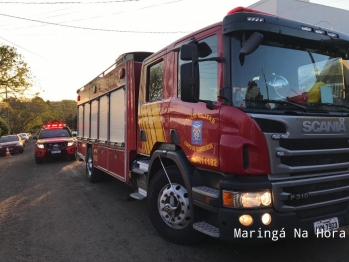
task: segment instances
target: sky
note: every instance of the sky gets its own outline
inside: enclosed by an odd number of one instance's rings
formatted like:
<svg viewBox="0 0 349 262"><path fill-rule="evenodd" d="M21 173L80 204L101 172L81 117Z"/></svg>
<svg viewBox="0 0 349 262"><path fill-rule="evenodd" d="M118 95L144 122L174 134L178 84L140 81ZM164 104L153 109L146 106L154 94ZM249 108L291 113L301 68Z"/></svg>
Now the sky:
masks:
<svg viewBox="0 0 349 262"><path fill-rule="evenodd" d="M77 95L76 90L82 87L112 65L121 54L134 51L146 51L155 52L187 34L219 21L232 9L238 6L246 7L258 1L242 0L129 0L110 1L106 0L18 0L0 1L0 45L14 46L28 65L34 78L33 86L26 96L33 97L35 93L40 92L39 96L45 100L56 101L67 99L76 101ZM349 0L314 0L309 2L349 10Z"/></svg>

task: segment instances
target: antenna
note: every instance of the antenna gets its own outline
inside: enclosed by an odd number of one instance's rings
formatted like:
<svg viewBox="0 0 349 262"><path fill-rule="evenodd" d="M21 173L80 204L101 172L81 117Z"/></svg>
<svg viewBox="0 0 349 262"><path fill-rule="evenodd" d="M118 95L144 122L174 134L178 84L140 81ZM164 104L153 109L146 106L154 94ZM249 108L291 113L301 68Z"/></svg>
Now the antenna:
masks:
<svg viewBox="0 0 349 262"><path fill-rule="evenodd" d="M330 27L331 30L334 30L330 23L326 21L320 21L317 23L315 24L317 25L321 23L327 23ZM326 28L328 28L327 26Z"/></svg>

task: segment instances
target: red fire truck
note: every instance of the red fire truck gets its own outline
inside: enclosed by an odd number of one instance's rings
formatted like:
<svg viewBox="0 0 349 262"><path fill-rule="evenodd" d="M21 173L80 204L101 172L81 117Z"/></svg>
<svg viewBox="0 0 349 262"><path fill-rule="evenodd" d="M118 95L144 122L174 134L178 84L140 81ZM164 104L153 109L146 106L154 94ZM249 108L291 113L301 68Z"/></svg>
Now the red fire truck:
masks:
<svg viewBox="0 0 349 262"><path fill-rule="evenodd" d="M204 234L224 240L258 239L273 236L285 237L292 236L295 229L312 235L349 225L349 35L239 7L230 11L222 21L188 35L155 53L137 52L120 55L112 66L78 90L78 156L85 160L87 177L92 182L98 182L105 176L110 175L132 186L135 191L130 196L139 200L146 199L150 221L160 235L173 243L186 244L194 242Z"/></svg>

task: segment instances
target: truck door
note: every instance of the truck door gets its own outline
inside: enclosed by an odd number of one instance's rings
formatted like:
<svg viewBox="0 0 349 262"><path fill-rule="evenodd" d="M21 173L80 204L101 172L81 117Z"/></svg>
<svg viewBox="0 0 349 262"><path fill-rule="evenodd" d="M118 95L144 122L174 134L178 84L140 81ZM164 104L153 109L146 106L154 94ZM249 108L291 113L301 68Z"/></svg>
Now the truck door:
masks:
<svg viewBox="0 0 349 262"><path fill-rule="evenodd" d="M217 92L220 82L221 68L220 64L215 61L205 61L199 63L200 81L200 100L212 101L212 106L207 106L207 102L190 103L181 101L180 97L181 93L180 78L179 69L182 64L187 62L180 59L180 52L177 55L177 97L171 101L170 112L170 118L171 138L177 136L182 149L184 150L190 162L200 167L214 169L219 169L219 117L220 105L217 101ZM206 47L208 46L211 50L209 54L201 58L218 57L219 37L215 34L211 35L198 41L198 47L202 42Z"/></svg>
<svg viewBox="0 0 349 262"><path fill-rule="evenodd" d="M145 65L142 70L141 87L139 97L139 113L138 117L139 123L139 135L140 137L138 147L139 152L143 154L150 155L153 148L156 143L166 142L165 129L168 124L168 110L170 99L166 92L167 88L165 84L168 76L166 68L168 62L164 58L165 52L161 52Z"/></svg>

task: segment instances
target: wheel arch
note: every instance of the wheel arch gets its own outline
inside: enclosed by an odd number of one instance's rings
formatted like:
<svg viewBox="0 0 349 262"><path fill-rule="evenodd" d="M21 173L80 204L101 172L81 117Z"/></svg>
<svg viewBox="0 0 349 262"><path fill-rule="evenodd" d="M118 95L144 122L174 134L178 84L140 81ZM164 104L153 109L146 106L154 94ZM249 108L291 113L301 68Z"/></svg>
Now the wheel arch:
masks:
<svg viewBox="0 0 349 262"><path fill-rule="evenodd" d="M85 158L85 162L87 162L87 159L90 148L92 151L92 144L90 143L86 143Z"/></svg>
<svg viewBox="0 0 349 262"><path fill-rule="evenodd" d="M196 170L190 163L182 150L163 150L159 149L154 151L151 157L149 162L149 166L147 178L147 188L149 188L150 183L155 175L159 170L163 169L160 161L158 156L160 156L163 164L165 168L169 166L176 165L180 171L183 180L189 197L190 210L194 210L193 200L192 195L192 191L191 189L194 185L190 175ZM192 217L194 222L194 212L192 212Z"/></svg>

